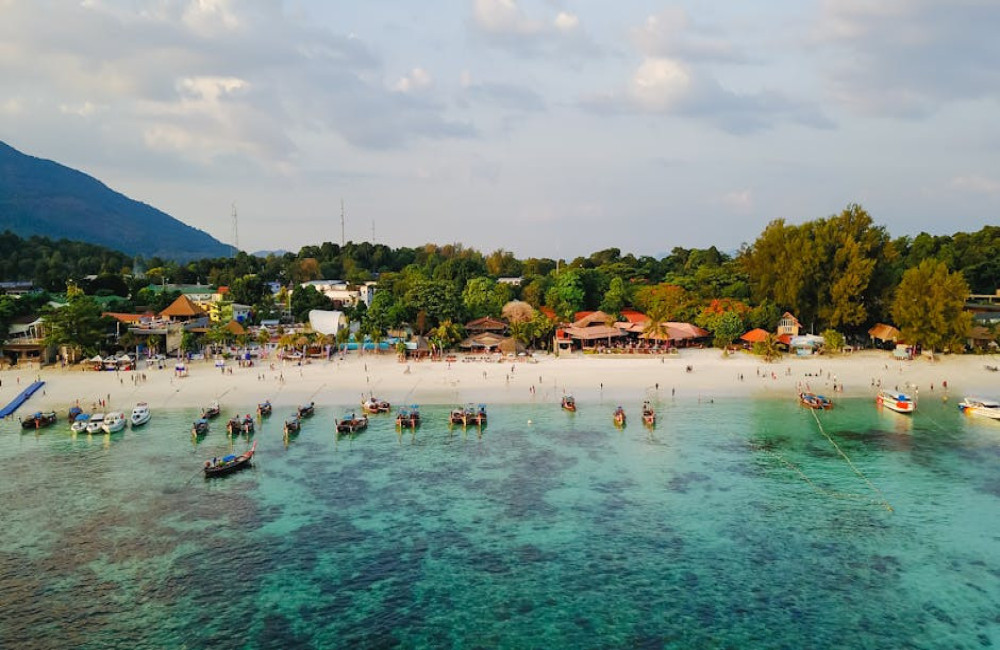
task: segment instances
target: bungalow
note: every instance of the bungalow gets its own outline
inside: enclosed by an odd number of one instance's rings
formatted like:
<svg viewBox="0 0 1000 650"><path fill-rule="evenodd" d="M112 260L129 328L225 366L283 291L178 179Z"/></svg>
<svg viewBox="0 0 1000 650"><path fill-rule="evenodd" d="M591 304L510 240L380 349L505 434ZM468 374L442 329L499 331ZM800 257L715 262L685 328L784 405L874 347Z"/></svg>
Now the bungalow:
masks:
<svg viewBox="0 0 1000 650"><path fill-rule="evenodd" d="M611 320L609 315L601 311L591 312L567 326L556 330L556 343L559 349L571 349L578 343L582 349L594 348L599 341L610 345L613 339L619 339L625 335L619 328L609 324Z"/></svg>
<svg viewBox="0 0 1000 650"><path fill-rule="evenodd" d="M504 321L487 316L475 319L465 324L465 329L471 334L475 334L487 332L503 333L507 329L507 325Z"/></svg>

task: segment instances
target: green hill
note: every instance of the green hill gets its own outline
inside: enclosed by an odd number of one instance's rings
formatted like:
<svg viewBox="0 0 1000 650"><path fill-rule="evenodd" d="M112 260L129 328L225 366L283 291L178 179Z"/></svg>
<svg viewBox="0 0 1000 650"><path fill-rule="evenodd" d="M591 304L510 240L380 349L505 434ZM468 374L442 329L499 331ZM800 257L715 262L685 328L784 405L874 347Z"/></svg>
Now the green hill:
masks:
<svg viewBox="0 0 1000 650"><path fill-rule="evenodd" d="M41 235L99 244L131 255L154 256L183 261L198 258L228 256L233 249L200 230L189 226L161 211L116 192L92 177L52 161L26 155L0 141L0 232L8 230L23 237Z"/></svg>

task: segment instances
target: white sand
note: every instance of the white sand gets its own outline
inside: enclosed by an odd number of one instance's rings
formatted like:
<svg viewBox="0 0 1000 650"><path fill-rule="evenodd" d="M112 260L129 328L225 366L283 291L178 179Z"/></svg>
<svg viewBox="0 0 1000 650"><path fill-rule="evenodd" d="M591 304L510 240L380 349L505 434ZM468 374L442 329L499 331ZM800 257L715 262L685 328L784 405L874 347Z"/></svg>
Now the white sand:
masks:
<svg viewBox="0 0 1000 650"><path fill-rule="evenodd" d="M571 393L581 402L603 399L633 404L649 397L669 397L674 390L677 399L712 399L739 396L791 398L799 385L832 396L874 396L873 379L886 387L918 393L921 399L943 396L943 382L947 381L949 395L956 400L967 394L1000 397L1000 373L986 372L984 365L999 365L997 356L943 356L936 360L894 361L889 353L868 351L842 357L782 358L771 365L743 352L725 358L719 350L682 350L679 355L665 357L610 355L542 355L534 362L461 362L399 362L394 354L380 355L350 353L344 360L316 360L300 366L288 361L243 368L230 364L232 375L220 372L211 360L192 362L187 378L175 378L172 361L161 370L148 368L133 372L101 372L53 368L0 371L0 404L5 404L39 375L47 384L18 411L53 409L62 414L75 402L87 410L98 400L111 398L104 410L129 410L138 401L148 402L152 408L201 408L216 398L223 406L252 412L258 402L268 399L277 407L290 407L313 400L319 405L355 405L369 392L394 404L533 403L557 403L564 393ZM832 393L833 382L844 385L843 393ZM136 383L132 378L143 373L148 380Z"/></svg>

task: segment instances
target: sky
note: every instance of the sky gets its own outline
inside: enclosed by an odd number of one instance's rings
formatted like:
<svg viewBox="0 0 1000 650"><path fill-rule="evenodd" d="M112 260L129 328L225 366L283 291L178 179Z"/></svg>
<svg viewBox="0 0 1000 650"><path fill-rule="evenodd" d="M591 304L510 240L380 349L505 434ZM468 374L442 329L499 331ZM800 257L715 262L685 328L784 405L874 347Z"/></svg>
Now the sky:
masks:
<svg viewBox="0 0 1000 650"><path fill-rule="evenodd" d="M345 239L397 246L460 243L487 253L501 248L517 255L571 258L614 246L635 255L663 255L676 246L737 250L778 217L794 223L830 216L857 202L894 236L972 231L1000 220L1000 3L995 0L760 0L751 3L578 0L0 0L0 139L28 154L59 161L232 244L235 205L241 250L285 249L341 239L342 203Z"/></svg>

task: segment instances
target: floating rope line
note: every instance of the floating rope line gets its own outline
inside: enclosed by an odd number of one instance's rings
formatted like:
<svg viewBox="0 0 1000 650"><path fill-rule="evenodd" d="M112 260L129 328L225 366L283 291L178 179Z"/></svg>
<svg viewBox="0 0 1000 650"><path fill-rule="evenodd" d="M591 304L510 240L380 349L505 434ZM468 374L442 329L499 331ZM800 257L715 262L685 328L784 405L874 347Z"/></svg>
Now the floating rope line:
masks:
<svg viewBox="0 0 1000 650"><path fill-rule="evenodd" d="M797 474L803 481L819 493L834 499L853 500L862 501L874 505L883 505L879 501L868 498L861 494L840 492L822 487L815 482L799 467L778 453L763 447L755 447L755 449L762 451L773 457Z"/></svg>
<svg viewBox="0 0 1000 650"><path fill-rule="evenodd" d="M842 450L827 432L826 432L814 410L810 409L819 429L835 449L851 468L868 486L872 491L878 495L879 499L878 503L888 511L893 512L894 510L885 498L883 494L851 460Z"/></svg>

